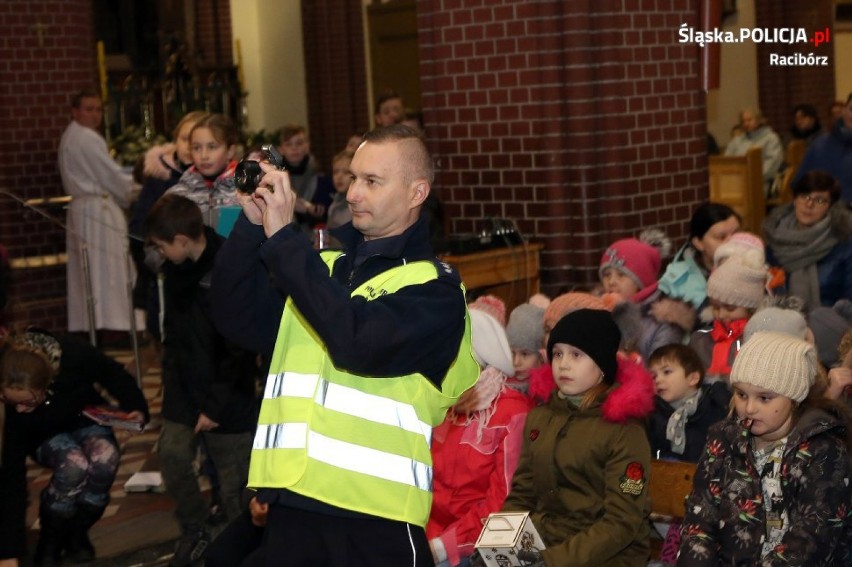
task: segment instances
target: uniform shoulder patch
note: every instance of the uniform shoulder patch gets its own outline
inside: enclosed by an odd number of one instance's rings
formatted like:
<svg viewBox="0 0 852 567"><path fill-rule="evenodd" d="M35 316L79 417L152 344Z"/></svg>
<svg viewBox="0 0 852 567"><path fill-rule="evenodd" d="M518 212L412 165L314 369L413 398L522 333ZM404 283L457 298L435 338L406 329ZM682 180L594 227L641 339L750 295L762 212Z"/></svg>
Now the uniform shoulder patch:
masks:
<svg viewBox="0 0 852 567"><path fill-rule="evenodd" d="M461 278L457 270L450 264L437 259L433 260L433 264L438 273L438 279L448 279L455 283L461 283Z"/></svg>

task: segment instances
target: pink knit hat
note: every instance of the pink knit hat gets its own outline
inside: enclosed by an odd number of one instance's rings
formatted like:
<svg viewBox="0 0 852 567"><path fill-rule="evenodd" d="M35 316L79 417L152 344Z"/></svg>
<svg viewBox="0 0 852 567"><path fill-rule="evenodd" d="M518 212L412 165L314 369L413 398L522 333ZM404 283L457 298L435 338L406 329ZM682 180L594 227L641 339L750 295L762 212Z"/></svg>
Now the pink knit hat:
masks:
<svg viewBox="0 0 852 567"><path fill-rule="evenodd" d="M748 253L760 259L760 263L765 262L765 247L761 238L753 233L745 232L736 232L715 250L714 255L714 267L718 267L722 263L729 257L743 253Z"/></svg>
<svg viewBox="0 0 852 567"><path fill-rule="evenodd" d="M604 272L607 268L615 268L633 280L640 291L631 300L640 301L646 298L656 290L658 277L662 261L659 249L634 237L617 241L608 247L601 257L599 271L599 276L602 280Z"/></svg>
<svg viewBox="0 0 852 567"><path fill-rule="evenodd" d="M469 304L469 309L478 309L486 313L491 316L504 327L506 326L506 307L504 301L493 295L483 295L478 298Z"/></svg>

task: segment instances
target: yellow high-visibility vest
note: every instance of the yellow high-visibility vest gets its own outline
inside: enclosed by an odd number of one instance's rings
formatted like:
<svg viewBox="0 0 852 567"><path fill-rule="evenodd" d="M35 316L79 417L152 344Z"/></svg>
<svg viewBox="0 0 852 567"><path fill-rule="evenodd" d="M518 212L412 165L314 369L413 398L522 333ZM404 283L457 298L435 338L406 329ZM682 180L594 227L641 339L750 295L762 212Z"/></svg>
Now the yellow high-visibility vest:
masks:
<svg viewBox="0 0 852 567"><path fill-rule="evenodd" d="M425 526L431 509L432 462L430 448L432 428L442 422L448 408L478 379L479 367L471 352L470 320L466 313L465 330L457 355L439 389L420 373L388 378L372 378L355 375L334 366L324 344L290 299L285 305L267 380L252 452L248 485L255 488L284 488L334 506L384 518ZM372 278L350 294L371 300L410 285L422 284L438 278L437 267L430 261L417 261L393 268ZM322 256L330 271L340 252L323 252Z"/></svg>

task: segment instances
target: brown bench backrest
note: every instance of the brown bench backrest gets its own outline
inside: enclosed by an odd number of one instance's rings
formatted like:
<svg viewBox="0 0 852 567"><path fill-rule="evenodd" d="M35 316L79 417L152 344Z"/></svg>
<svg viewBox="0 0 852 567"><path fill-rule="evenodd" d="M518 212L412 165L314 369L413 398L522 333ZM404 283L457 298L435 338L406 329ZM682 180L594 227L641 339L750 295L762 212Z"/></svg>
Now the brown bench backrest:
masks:
<svg viewBox="0 0 852 567"><path fill-rule="evenodd" d="M759 235L766 212L766 201L762 170L762 150L755 146L744 156L709 156L709 179L710 201L726 204L739 214L742 219L742 228Z"/></svg>

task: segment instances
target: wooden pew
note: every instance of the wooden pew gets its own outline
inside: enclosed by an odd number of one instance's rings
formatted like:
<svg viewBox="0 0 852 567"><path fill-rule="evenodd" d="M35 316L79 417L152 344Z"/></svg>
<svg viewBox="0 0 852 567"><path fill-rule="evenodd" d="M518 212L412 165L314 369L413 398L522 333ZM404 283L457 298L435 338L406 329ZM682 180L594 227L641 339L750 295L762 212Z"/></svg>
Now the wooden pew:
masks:
<svg viewBox="0 0 852 567"><path fill-rule="evenodd" d="M691 491L696 469L696 463L667 461L652 459L648 488L651 505L651 521L669 521L683 518L685 514L685 500ZM652 537L651 542L651 559L659 559L663 540Z"/></svg>
<svg viewBox="0 0 852 567"><path fill-rule="evenodd" d="M790 141L785 152L785 168L783 172L779 191L777 195L773 195L767 202L768 205L773 206L784 204L792 201L792 181L796 174L800 165L803 160L807 145L805 141L797 139Z"/></svg>
<svg viewBox="0 0 852 567"><path fill-rule="evenodd" d="M750 149L745 156L709 156L709 188L711 201L728 205L741 216L743 229L760 235L762 231L761 227L766 213L766 199L762 171L762 150L756 147Z"/></svg>

